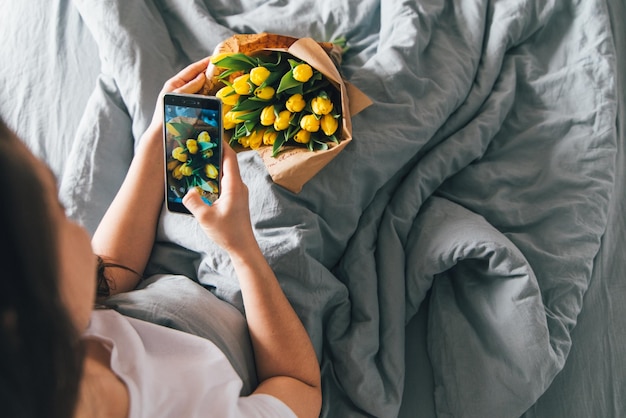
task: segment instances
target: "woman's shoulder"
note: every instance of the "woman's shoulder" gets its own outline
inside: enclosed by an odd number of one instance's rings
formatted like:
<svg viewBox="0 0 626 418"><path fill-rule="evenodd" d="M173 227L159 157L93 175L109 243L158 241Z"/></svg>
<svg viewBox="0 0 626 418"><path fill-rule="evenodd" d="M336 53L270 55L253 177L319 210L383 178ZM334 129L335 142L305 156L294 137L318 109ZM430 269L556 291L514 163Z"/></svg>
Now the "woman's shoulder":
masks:
<svg viewBox="0 0 626 418"><path fill-rule="evenodd" d="M146 417L153 416L174 417L183 416L190 417L201 416L209 408L213 411L223 411L225 416L235 411L235 416L292 416L289 409L277 399L266 395L256 395L244 398L240 397L242 382L223 352L209 340L159 325L128 317L110 309L94 310L89 328L84 337L98 339L111 349L111 367L129 389L131 403L131 417Z"/></svg>

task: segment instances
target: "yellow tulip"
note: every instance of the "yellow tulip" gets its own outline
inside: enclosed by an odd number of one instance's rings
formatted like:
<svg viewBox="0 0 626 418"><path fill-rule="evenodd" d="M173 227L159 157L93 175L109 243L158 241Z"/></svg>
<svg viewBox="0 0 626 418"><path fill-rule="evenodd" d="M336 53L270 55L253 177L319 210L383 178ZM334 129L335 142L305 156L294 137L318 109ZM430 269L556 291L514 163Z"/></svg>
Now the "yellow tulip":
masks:
<svg viewBox="0 0 626 418"><path fill-rule="evenodd" d="M273 126L276 131L280 131L284 130L288 127L292 117L292 113L287 110L284 110L279 113L274 122Z"/></svg>
<svg viewBox="0 0 626 418"><path fill-rule="evenodd" d="M300 82L306 82L312 77L313 73L312 67L309 64L303 63L294 67L292 71L293 77L296 80Z"/></svg>
<svg viewBox="0 0 626 418"><path fill-rule="evenodd" d="M199 135L198 133L197 141L200 142L210 142L211 138L208 132L206 131L202 131Z"/></svg>
<svg viewBox="0 0 626 418"><path fill-rule="evenodd" d="M182 179L183 175L181 172L181 168L182 166L178 165L180 166L174 167L176 168L172 171L172 175L175 179L180 180Z"/></svg>
<svg viewBox="0 0 626 418"><path fill-rule="evenodd" d="M239 95L248 95L252 92L252 88L248 82L250 78L250 74L244 74L234 79L233 88L235 92Z"/></svg>
<svg viewBox="0 0 626 418"><path fill-rule="evenodd" d="M254 92L254 95L260 99L265 100L269 100L274 97L275 91L276 90L272 87L270 86L266 86L262 88L260 87L256 88Z"/></svg>
<svg viewBox="0 0 626 418"><path fill-rule="evenodd" d="M301 129L295 134L294 139L296 142L304 144L308 144L310 142L310 138L311 134L310 132L303 129Z"/></svg>
<svg viewBox="0 0 626 418"><path fill-rule="evenodd" d="M333 109L333 104L331 100L325 97L318 96L313 98L311 102L311 107L314 113L318 115L326 115L330 113Z"/></svg>
<svg viewBox="0 0 626 418"><path fill-rule="evenodd" d="M243 137L239 137L238 140L239 144L243 146L245 148L249 148L249 136L241 136Z"/></svg>
<svg viewBox="0 0 626 418"><path fill-rule="evenodd" d="M198 145L196 140L192 139L188 139L186 142L186 144L188 151L192 154L196 154L198 150Z"/></svg>
<svg viewBox="0 0 626 418"><path fill-rule="evenodd" d="M264 126L269 126L274 124L276 117L273 104L269 106L265 107L261 112L260 117L260 123Z"/></svg>
<svg viewBox="0 0 626 418"><path fill-rule="evenodd" d="M208 178L215 179L217 178L219 173L218 172L217 168L212 164L209 164L205 165L205 173Z"/></svg>
<svg viewBox="0 0 626 418"><path fill-rule="evenodd" d="M187 165L184 165L180 167L180 173L185 176L190 176L193 174L193 170L191 166Z"/></svg>
<svg viewBox="0 0 626 418"><path fill-rule="evenodd" d="M232 111L231 111L224 113L223 120L223 128L226 130L233 129L236 125L235 118Z"/></svg>
<svg viewBox="0 0 626 418"><path fill-rule="evenodd" d="M265 82L271 73L270 72L266 67L261 66L253 68L250 72L250 81L256 85L259 86Z"/></svg>
<svg viewBox="0 0 626 418"><path fill-rule="evenodd" d="M252 149L258 149L262 143L263 135L265 130L260 130L262 131L253 131L249 136L249 147Z"/></svg>
<svg viewBox="0 0 626 418"><path fill-rule="evenodd" d="M227 130L235 127L237 123L240 123L244 121L238 117L241 115L246 113L248 112L242 111L229 111L224 115L223 122L224 126L222 127Z"/></svg>
<svg viewBox="0 0 626 418"><path fill-rule="evenodd" d="M263 137L263 144L266 145L273 145L278 135L278 133L269 129L264 132Z"/></svg>
<svg viewBox="0 0 626 418"><path fill-rule="evenodd" d="M303 95L298 93L291 96L290 96L286 102L286 108L291 112L297 113L298 112L302 111L306 105L306 103L302 96Z"/></svg>
<svg viewBox="0 0 626 418"><path fill-rule="evenodd" d="M184 148L179 146L179 147L174 148L172 152L172 157L177 160L181 162L186 162L188 158L188 156L185 152Z"/></svg>
<svg viewBox="0 0 626 418"><path fill-rule="evenodd" d="M167 164L167 169L168 171L172 171L177 167L180 165L178 160L170 160Z"/></svg>
<svg viewBox="0 0 626 418"><path fill-rule="evenodd" d="M338 127L338 119L329 114L326 114L321 118L320 125L323 132L328 136L329 136L333 135L336 131Z"/></svg>
<svg viewBox="0 0 626 418"><path fill-rule="evenodd" d="M304 130L308 131L309 132L316 132L319 130L320 126L320 122L314 115L311 114L303 116L300 122L300 127Z"/></svg>
<svg viewBox="0 0 626 418"><path fill-rule="evenodd" d="M236 104L239 98L239 95L235 93L232 87L226 86L216 92L216 97L222 100L224 104L232 106Z"/></svg>

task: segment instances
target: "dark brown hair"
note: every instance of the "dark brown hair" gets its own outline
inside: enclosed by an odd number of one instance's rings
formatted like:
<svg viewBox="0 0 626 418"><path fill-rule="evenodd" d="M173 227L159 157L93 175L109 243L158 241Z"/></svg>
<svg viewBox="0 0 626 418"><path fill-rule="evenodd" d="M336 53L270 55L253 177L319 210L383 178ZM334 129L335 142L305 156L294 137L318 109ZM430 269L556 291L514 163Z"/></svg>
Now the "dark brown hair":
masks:
<svg viewBox="0 0 626 418"><path fill-rule="evenodd" d="M65 418L73 416L82 372L83 354L78 333L67 310L63 304L60 296L56 228L49 211L49 202L41 180L28 160L25 147L0 119L0 192L2 196L0 206L0 323L0 408L5 417L42 417Z"/></svg>

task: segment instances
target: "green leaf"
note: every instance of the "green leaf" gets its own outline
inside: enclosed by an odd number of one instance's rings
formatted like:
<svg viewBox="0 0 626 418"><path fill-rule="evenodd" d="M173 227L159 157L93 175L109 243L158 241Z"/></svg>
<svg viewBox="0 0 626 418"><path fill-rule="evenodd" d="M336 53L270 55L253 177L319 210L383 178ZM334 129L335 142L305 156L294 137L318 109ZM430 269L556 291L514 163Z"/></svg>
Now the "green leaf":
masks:
<svg viewBox="0 0 626 418"><path fill-rule="evenodd" d="M172 122L168 123L179 133L179 135L175 135L173 136L177 139L183 138L184 139L189 138L193 130L194 130L193 125L190 124L185 122Z"/></svg>
<svg viewBox="0 0 626 418"><path fill-rule="evenodd" d="M258 125L257 120L249 120L244 122L244 125L246 129L248 135L254 131L257 126Z"/></svg>
<svg viewBox="0 0 626 418"><path fill-rule="evenodd" d="M253 96L241 101L233 107L232 111L244 111L261 109L267 106L269 101L260 99L254 96Z"/></svg>
<svg viewBox="0 0 626 418"><path fill-rule="evenodd" d="M309 142L314 142L316 145L316 150L328 150L329 148L328 144L324 142L317 140L313 140Z"/></svg>
<svg viewBox="0 0 626 418"><path fill-rule="evenodd" d="M289 127L288 128L285 133L285 136L288 141L290 139L300 130L299 127L290 123Z"/></svg>
<svg viewBox="0 0 626 418"><path fill-rule="evenodd" d="M229 76L232 74L239 72L239 70L227 70L225 71L224 71L217 76L217 78L225 84L232 86L233 85L229 82L228 81Z"/></svg>
<svg viewBox="0 0 626 418"><path fill-rule="evenodd" d="M281 79L278 89L276 91L277 94L287 90L289 90L295 87L298 87L302 88L302 83L294 79L292 71L288 71Z"/></svg>
<svg viewBox="0 0 626 418"><path fill-rule="evenodd" d="M242 114L237 116L237 119L242 120L246 122L251 121L258 121L260 117L260 115L263 109L262 108L258 108L257 110L252 111L248 113Z"/></svg>
<svg viewBox="0 0 626 418"><path fill-rule="evenodd" d="M298 61L294 59L288 59L288 61L292 69L298 65L299 65L303 63L302 61Z"/></svg>
<svg viewBox="0 0 626 418"><path fill-rule="evenodd" d="M198 147L200 152L203 152L213 148L217 146L218 145L212 142L197 142Z"/></svg>
<svg viewBox="0 0 626 418"><path fill-rule="evenodd" d="M275 87L275 85L279 80L281 78L281 74L284 74L287 69L282 70L277 68L278 69L271 70L270 74L263 84L265 86L270 86Z"/></svg>
<svg viewBox="0 0 626 418"><path fill-rule="evenodd" d="M233 71L243 71L250 70L256 66L256 63L254 59L242 53L237 53L226 56L213 64L218 67Z"/></svg>
<svg viewBox="0 0 626 418"><path fill-rule="evenodd" d="M213 189L206 180L200 177L198 177L199 181L198 180L198 185L199 185L201 189L207 192L213 192Z"/></svg>
<svg viewBox="0 0 626 418"><path fill-rule="evenodd" d="M247 133L246 127L243 122L236 125L235 132L233 136L233 139L237 139L241 137L246 136L248 132Z"/></svg>
<svg viewBox="0 0 626 418"><path fill-rule="evenodd" d="M279 132L279 133L273 145L272 153L272 157L276 157L279 153L282 147L286 141L287 140L285 136L284 132Z"/></svg>

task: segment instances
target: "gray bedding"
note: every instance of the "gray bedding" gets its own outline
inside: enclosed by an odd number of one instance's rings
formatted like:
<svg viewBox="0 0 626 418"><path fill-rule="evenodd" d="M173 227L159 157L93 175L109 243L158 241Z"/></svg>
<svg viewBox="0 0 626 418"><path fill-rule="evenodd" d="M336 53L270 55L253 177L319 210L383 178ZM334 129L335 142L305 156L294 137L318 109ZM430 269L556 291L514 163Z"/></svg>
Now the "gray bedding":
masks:
<svg viewBox="0 0 626 418"><path fill-rule="evenodd" d="M249 187L254 227L261 246L310 334L323 367L324 416L445 416L492 417L617 416L625 414L626 278L624 199L624 6L619 1L551 2L518 0L506 2L465 1L437 2L363 1L284 2L139 0L134 2L77 0L72 4L59 0L41 15L57 35L42 55L25 49L19 40L3 45L3 51L35 60L22 66L48 69L46 89L37 71L18 77L19 58L2 67L1 77L18 95L3 91L2 115L40 155L49 160L60 179L60 193L71 215L93 230L124 177L135 143L151 118L156 96L164 80L190 62L210 54L216 44L233 33L274 32L326 41L345 36L350 47L343 57L342 74L371 98L375 104L353 118L353 142L296 195L272 183L256 152L239 154L243 177ZM163 212L149 272L189 277L190 294L211 291L218 305L241 307L238 286L227 257L200 232L192 218ZM188 286L170 279L150 282L150 287L110 303L128 311L168 293L168 286ZM230 352L246 379L254 373L244 348ZM208 322L205 330L191 330L210 338L225 330ZM41 88L40 100L55 110L31 102L33 86ZM171 319L165 302L152 320ZM26 14L27 1L12 12Z"/></svg>

